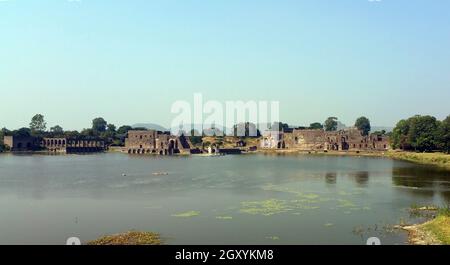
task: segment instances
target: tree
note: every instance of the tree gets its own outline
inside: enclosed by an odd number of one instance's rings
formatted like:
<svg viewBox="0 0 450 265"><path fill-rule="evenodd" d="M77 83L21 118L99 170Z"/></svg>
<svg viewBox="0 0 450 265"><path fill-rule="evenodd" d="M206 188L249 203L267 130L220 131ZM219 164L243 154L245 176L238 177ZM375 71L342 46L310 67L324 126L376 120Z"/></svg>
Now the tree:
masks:
<svg viewBox="0 0 450 265"><path fill-rule="evenodd" d="M132 127L127 125L122 125L124 126L119 127L116 132L118 133L116 134L124 135L128 133L128 131L132 130L133 129Z"/></svg>
<svg viewBox="0 0 450 265"><path fill-rule="evenodd" d="M32 134L38 135L43 133L46 129L46 123L42 114L35 114L37 115L33 116L29 126L31 126L30 127Z"/></svg>
<svg viewBox="0 0 450 265"><path fill-rule="evenodd" d="M338 119L335 117L330 117L325 121L324 126L326 131L336 131L337 129L338 124L337 121Z"/></svg>
<svg viewBox="0 0 450 265"><path fill-rule="evenodd" d="M436 147L437 140L436 138L437 130L439 126L439 122L437 121L435 117L429 116L414 116L410 121L410 129L408 135L408 140L414 150L423 152L426 151L428 152L434 150Z"/></svg>
<svg viewBox="0 0 450 265"><path fill-rule="evenodd" d="M76 131L65 131L64 133L64 137L67 138L77 139L81 137L81 135L78 131L74 130Z"/></svg>
<svg viewBox="0 0 450 265"><path fill-rule="evenodd" d="M2 152L6 149L4 143L4 139L6 128L2 128L4 129L0 130L0 152Z"/></svg>
<svg viewBox="0 0 450 265"><path fill-rule="evenodd" d="M80 134L80 136L87 138L91 138L97 136L98 136L94 130L92 129L83 129Z"/></svg>
<svg viewBox="0 0 450 265"><path fill-rule="evenodd" d="M113 124L108 124L107 127L107 131L111 133L116 133L116 126Z"/></svg>
<svg viewBox="0 0 450 265"><path fill-rule="evenodd" d="M365 137L366 136L370 133L371 127L369 119L363 116L363 117L358 118L355 123L355 127L359 129Z"/></svg>
<svg viewBox="0 0 450 265"><path fill-rule="evenodd" d="M412 150L424 152L425 151L429 152L435 149L439 146L440 141L438 135L439 135L438 128L440 127L440 123L436 119L435 117L429 116L423 116L417 115L405 120L399 121L393 131L391 139L393 148L400 148L404 150Z"/></svg>
<svg viewBox="0 0 450 265"><path fill-rule="evenodd" d="M450 153L450 114L449 116L448 116L441 122L437 133L438 147L445 152Z"/></svg>
<svg viewBox="0 0 450 265"><path fill-rule="evenodd" d="M116 126L112 124L108 124L107 126L107 130L106 131L101 133L100 136L103 138L107 138L108 142L111 143L113 142L116 135Z"/></svg>
<svg viewBox="0 0 450 265"><path fill-rule="evenodd" d="M407 148L406 149L407 140L406 140L409 129L409 124L407 120L400 120L396 125L394 129L393 128L392 136L390 139L392 148L395 149L401 149L406 150Z"/></svg>
<svg viewBox="0 0 450 265"><path fill-rule="evenodd" d="M92 129L95 134L98 134L106 131L107 123L103 118L99 117L100 118L95 118L92 122Z"/></svg>
<svg viewBox="0 0 450 265"><path fill-rule="evenodd" d="M321 123L317 122L313 123L311 123L309 127L309 129L313 129L317 130L319 129L323 129L323 125Z"/></svg>
<svg viewBox="0 0 450 265"><path fill-rule="evenodd" d="M64 134L64 131L62 127L58 125L55 126L50 128L50 132L54 135L56 135L60 136Z"/></svg>
<svg viewBox="0 0 450 265"><path fill-rule="evenodd" d="M31 130L28 128L24 128L26 127L22 128L21 128L12 132L12 135L18 137L27 137L31 136Z"/></svg>

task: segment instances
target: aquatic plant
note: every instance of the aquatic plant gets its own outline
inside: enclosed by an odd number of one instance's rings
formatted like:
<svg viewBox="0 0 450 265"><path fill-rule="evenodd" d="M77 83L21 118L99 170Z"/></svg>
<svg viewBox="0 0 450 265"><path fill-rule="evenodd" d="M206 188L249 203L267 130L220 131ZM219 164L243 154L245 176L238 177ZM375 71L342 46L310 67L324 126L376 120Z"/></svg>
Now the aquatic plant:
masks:
<svg viewBox="0 0 450 265"><path fill-rule="evenodd" d="M283 213L292 210L288 205L286 201L282 200L272 199L271 199L263 201L243 202L241 204L242 207L240 211L243 213L247 213L248 214L270 216L276 214Z"/></svg>
<svg viewBox="0 0 450 265"><path fill-rule="evenodd" d="M185 218L199 216L200 214L200 212L198 211L187 211L189 212L184 212L176 214L171 215L174 217L178 217Z"/></svg>
<svg viewBox="0 0 450 265"><path fill-rule="evenodd" d="M151 232L143 232L131 231L122 234L118 234L114 235L104 236L98 239L88 242L87 245L161 245L162 243L161 239L159 234Z"/></svg>
<svg viewBox="0 0 450 265"><path fill-rule="evenodd" d="M338 199L339 204L338 205L337 207L344 208L355 208L356 205L352 202L348 200L342 199Z"/></svg>

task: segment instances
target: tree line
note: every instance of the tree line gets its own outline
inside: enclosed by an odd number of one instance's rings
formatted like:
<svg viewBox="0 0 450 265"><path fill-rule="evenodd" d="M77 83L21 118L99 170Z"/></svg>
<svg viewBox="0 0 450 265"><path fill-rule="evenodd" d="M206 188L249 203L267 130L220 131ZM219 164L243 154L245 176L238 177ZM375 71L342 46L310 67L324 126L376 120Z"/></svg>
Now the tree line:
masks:
<svg viewBox="0 0 450 265"><path fill-rule="evenodd" d="M423 152L442 151L450 154L450 115L445 119L441 121L432 116L425 116L418 115L402 120L397 123L393 131L387 134L390 138L392 148L401 150ZM118 128L101 117L93 119L91 127L78 131L67 131L58 125L51 127L47 131L47 124L43 115L37 114L31 118L30 126L11 131L5 128L0 130L0 151L6 150L2 139L5 136L17 136L24 137L31 136L43 138L46 137L54 137L83 139L87 140L92 139L104 139L108 145L117 146L123 146L129 130L148 130L145 128L134 128L128 125L123 125ZM323 123L317 122L313 123L308 127L301 127L304 129L318 129L328 131L336 131L338 128L338 118L334 117L329 117ZM358 118L355 122L354 126L360 130L363 135L368 135L371 131L370 120L364 116ZM290 127L287 123L277 122L272 125L272 128L278 128L282 132ZM194 142L201 142L201 136L197 137L191 137ZM245 123L246 132L251 127L249 123ZM374 134L386 134L385 130Z"/></svg>
<svg viewBox="0 0 450 265"><path fill-rule="evenodd" d="M406 119L399 121L393 131L391 137L391 145L393 149L401 149L407 151L429 152L434 151L442 151L450 154L450 115L441 121L437 120L435 117L427 115L425 116L417 115Z"/></svg>
<svg viewBox="0 0 450 265"><path fill-rule="evenodd" d="M108 123L105 119L100 117L92 120L92 124L90 128L87 128L80 131L74 130L64 130L61 126L57 125L50 127L47 131L47 125L45 118L42 114L37 114L32 117L29 127L26 127L15 130L9 130L5 128L0 130L0 151L5 150L5 146L3 142L3 137L8 136L27 137L31 136L41 138L48 137L80 139L81 140L88 140L101 139L105 140L108 145L116 146L120 146L124 145L124 142L129 130L147 130L144 128L134 128L128 125L124 125L117 128L114 124Z"/></svg>

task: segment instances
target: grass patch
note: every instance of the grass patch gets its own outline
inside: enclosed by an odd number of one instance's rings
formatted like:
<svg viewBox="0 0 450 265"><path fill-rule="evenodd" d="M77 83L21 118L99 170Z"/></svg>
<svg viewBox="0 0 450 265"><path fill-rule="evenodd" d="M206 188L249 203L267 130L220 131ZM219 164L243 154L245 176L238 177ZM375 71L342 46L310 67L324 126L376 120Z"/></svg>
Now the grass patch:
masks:
<svg viewBox="0 0 450 265"><path fill-rule="evenodd" d="M162 243L161 239L159 234L151 232L143 232L131 231L126 233L106 236L99 238L99 239L88 242L87 245L161 245Z"/></svg>
<svg viewBox="0 0 450 265"><path fill-rule="evenodd" d="M392 151L387 153L387 156L391 158L404 160L417 163L424 164L433 165L448 169L450 169L450 156L449 154L441 153L426 153L404 152L394 152Z"/></svg>
<svg viewBox="0 0 450 265"><path fill-rule="evenodd" d="M425 224L423 228L428 231L432 233L436 238L444 244L446 245L450 245L450 216L448 215L439 215L438 217L431 221Z"/></svg>

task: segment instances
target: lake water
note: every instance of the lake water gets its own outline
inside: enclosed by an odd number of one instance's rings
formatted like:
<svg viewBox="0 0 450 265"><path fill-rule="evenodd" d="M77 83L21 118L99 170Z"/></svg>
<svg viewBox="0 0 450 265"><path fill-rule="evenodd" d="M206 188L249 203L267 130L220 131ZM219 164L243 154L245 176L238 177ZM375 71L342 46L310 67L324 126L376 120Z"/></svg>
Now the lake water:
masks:
<svg viewBox="0 0 450 265"><path fill-rule="evenodd" d="M361 157L248 155L216 157L174 157L132 156L116 153L90 155L20 155L0 154L0 244L64 244L68 237L77 236L84 242L95 239L100 236L134 230L158 232L168 244L364 244L368 237L378 236L384 244L405 244L408 235L391 227L400 222L413 222L418 220L409 215L408 208L414 204L444 204L450 202L450 173L432 168L389 159ZM158 172L167 172L169 175L153 175Z"/></svg>

